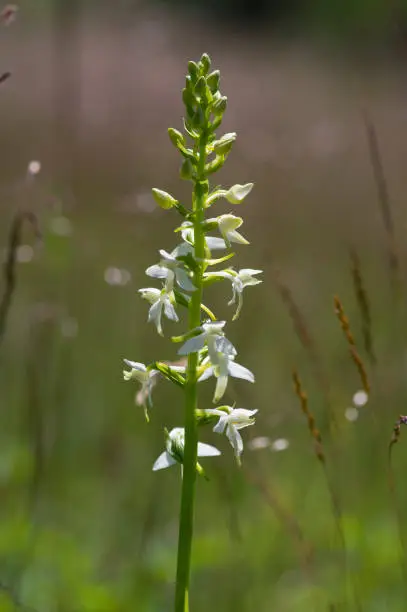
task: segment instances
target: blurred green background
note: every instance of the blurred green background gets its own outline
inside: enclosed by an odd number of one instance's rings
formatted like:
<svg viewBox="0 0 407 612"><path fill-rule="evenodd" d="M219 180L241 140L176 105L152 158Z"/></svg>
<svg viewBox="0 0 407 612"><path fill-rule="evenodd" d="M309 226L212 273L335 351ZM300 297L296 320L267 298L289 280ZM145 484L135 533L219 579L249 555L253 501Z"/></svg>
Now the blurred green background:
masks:
<svg viewBox="0 0 407 612"><path fill-rule="evenodd" d="M176 346L157 336L136 289L146 286L145 268L157 261L158 248L173 249L177 218L154 207L149 190L155 185L187 201L189 186L178 179L179 158L167 138L167 126L182 127L181 91L187 62L207 51L222 74L222 91L230 98L224 128L238 133L237 143L218 180L226 185L254 181L257 185L241 212L251 247L239 249L235 266L264 269L264 284L246 291L242 317L230 328L230 337L239 350L239 361L256 373L256 386L235 382L228 387L227 402L260 410L256 425L245 432L244 469L237 469L227 442L206 429L200 438L223 449L222 459L204 462L211 482L198 482L191 603L192 610L305 612L356 610L401 612L407 609L404 543L407 539L407 439L394 447L390 473L387 452L394 422L407 408L406 300L407 84L405 73L406 3L374 0L299 2L130 2L24 0L13 24L0 30L1 70L13 73L1 86L0 241L4 260L13 217L22 209L36 213L44 238L38 244L29 223L25 223L17 252L16 285L0 351L0 519L0 611L75 612L166 612L172 609L180 481L177 469L152 474L151 466L163 447L163 428L182 424L182 396L164 382L157 387L149 426L135 402L136 385L122 382L123 357L142 362L176 358ZM391 206L399 267L396 281L388 264L388 238L383 222L364 114L374 125ZM351 402L361 383L334 312L333 295L340 295L372 386L368 404L357 409ZM349 248L356 248L371 311L375 364L371 363L363 345L363 323L352 281ZM319 464L291 380L292 367L297 367L323 439L326 473ZM290 289L315 347L319 366L297 336L277 279ZM230 316L228 287L215 286L206 299L221 317ZM202 384L202 406L210 406L212 384ZM42 164L36 177L26 170L33 160ZM182 328L165 325L169 336Z"/></svg>

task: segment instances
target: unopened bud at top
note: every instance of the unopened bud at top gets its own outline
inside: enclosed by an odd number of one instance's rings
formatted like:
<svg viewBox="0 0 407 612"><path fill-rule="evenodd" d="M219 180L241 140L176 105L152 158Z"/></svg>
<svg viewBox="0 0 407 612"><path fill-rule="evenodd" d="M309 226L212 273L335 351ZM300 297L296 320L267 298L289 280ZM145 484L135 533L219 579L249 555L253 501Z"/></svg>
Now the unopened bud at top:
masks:
<svg viewBox="0 0 407 612"><path fill-rule="evenodd" d="M200 63L199 61L202 71L202 73L206 76L208 73L210 69L211 65L211 60L208 54L204 53L201 58Z"/></svg>

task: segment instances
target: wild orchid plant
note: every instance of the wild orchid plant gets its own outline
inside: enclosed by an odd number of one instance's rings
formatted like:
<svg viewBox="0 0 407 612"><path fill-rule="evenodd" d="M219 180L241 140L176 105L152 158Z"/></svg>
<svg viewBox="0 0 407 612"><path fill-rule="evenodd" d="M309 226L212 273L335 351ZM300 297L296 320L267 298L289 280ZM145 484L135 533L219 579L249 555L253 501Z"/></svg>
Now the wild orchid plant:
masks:
<svg viewBox="0 0 407 612"><path fill-rule="evenodd" d="M216 379L213 403L219 403L224 396L230 376L254 382L254 376L250 370L235 361L237 350L225 335L225 321L219 321L210 309L202 303L204 287L217 281L226 280L232 283L232 298L228 305L236 304L235 321L241 312L244 288L261 282L257 277L261 270L228 268L218 271L208 271L233 257L232 244L247 245L248 241L237 231L244 221L232 213L206 219L206 211L222 198L234 205L240 204L251 191L253 184L235 185L227 190L219 187L210 190L209 177L223 166L236 138L236 133L227 133L217 140L215 132L221 124L228 100L219 90L220 74L218 70L210 72L211 60L205 53L198 63L189 62L186 83L182 96L185 107L184 134L172 128L168 130L170 139L183 158L180 173L182 179L191 181L193 186L192 203L189 209L165 191L153 189L154 199L162 209L174 209L182 218L181 226L175 230L181 238L180 244L170 252L159 250L160 262L148 268L145 274L162 282L160 288L143 288L138 291L150 304L148 321L154 323L159 334L163 335L162 316L172 321L179 321L177 310L184 306L188 311L188 330L182 335L171 338L175 342L182 343L178 354L188 361L183 365L157 361L147 365L142 363L124 360L130 369L124 372L124 380L135 380L142 385L136 397L137 403L143 406L147 422L152 404L152 390L159 377L163 377L181 388L185 396L184 427L165 431L165 450L154 463L154 471L179 463L181 467L182 483L175 602L175 612L188 612L188 601L196 473L205 473L196 458L220 455L220 451L212 446L198 441L198 426L215 422L214 431L220 434L226 433L239 465L244 444L239 430L253 424L257 410L222 405L215 408L198 409L198 383L211 377ZM212 251L225 250L230 252L220 258L212 258ZM207 235L218 230L220 237Z"/></svg>

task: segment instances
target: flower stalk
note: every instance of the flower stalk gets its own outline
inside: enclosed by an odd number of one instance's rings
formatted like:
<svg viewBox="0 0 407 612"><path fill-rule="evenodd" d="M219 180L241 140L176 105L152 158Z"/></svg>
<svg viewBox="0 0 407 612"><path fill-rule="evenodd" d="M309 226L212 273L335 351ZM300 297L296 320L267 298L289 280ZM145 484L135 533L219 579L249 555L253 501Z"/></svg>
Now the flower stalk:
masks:
<svg viewBox="0 0 407 612"><path fill-rule="evenodd" d="M179 529L177 568L176 579L175 612L189 612L189 588L193 527L195 489L198 434L198 427L195 414L198 407L197 401L198 367L198 352L188 354L188 360L185 393L185 445ZM203 129L198 143L199 159L198 169L194 187L193 200L194 226L194 250L195 260L198 264L194 276L194 284L196 288L191 297L189 308L189 331L199 327L201 322L201 305L203 294L203 262L205 255L205 236L203 230L205 195L208 190L208 182L205 178L204 170L206 161L206 130Z"/></svg>

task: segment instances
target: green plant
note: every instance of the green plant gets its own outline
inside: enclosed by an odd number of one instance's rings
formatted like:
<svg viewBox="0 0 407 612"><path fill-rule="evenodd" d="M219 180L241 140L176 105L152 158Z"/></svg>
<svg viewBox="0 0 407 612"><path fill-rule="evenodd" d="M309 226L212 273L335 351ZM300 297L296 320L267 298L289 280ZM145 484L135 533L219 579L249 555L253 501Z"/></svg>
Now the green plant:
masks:
<svg viewBox="0 0 407 612"><path fill-rule="evenodd" d="M125 380L137 380L142 385L136 400L143 406L148 421L152 389L160 376L180 387L185 395L184 427L165 432L166 448L154 464L153 471L179 463L183 474L181 500L175 602L175 612L186 612L188 608L196 473L205 474L197 460L198 456L218 456L221 452L212 446L198 442L198 426L216 422L214 432L225 433L232 445L238 464L243 450L243 443L239 430L254 423L254 415L258 411L224 405L208 409L200 409L198 405L198 383L213 376L217 379L213 400L216 404L223 398L230 376L254 382L252 371L235 362L237 351L224 334L225 321L219 321L210 309L202 303L205 286L223 280L231 281L233 294L229 304L238 303L233 320L239 316L244 288L261 282L257 277L261 270L227 268L216 272L207 270L227 261L234 255L230 250L232 244L248 244L247 240L237 231L244 221L231 213L207 219L205 214L221 197L234 205L240 204L251 191L253 184L235 185L228 189L217 187L210 189L209 178L224 165L236 138L236 133L228 133L217 139L216 130L221 124L228 100L219 90L220 74L217 70L210 72L211 60L205 53L199 62L189 62L185 88L182 93L185 110L184 126L185 136L174 128L169 129L169 138L183 158L180 173L182 179L189 180L193 186L191 207L186 207L166 191L153 189L154 198L161 208L176 210L184 221L176 230L182 241L171 253L160 249L160 262L145 270L148 276L162 281L162 288L140 288L141 296L150 303L148 320L154 323L159 334L163 336L162 315L172 321L179 321L176 307L185 307L188 311L188 330L183 334L171 339L182 344L177 353L185 360L175 365L157 361L149 365L125 360L130 369L124 372ZM221 258L212 258L212 250L229 250ZM212 231L219 231L220 237L207 235Z"/></svg>

